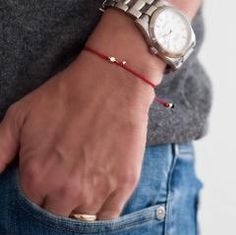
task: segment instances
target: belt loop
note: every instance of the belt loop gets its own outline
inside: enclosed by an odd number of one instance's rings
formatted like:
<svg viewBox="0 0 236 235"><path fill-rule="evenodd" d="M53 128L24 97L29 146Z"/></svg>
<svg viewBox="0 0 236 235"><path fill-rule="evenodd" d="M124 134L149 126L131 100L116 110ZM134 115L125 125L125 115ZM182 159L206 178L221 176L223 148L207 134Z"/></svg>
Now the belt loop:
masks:
<svg viewBox="0 0 236 235"><path fill-rule="evenodd" d="M179 156L180 152L179 144L173 144L173 152L175 157L178 156Z"/></svg>

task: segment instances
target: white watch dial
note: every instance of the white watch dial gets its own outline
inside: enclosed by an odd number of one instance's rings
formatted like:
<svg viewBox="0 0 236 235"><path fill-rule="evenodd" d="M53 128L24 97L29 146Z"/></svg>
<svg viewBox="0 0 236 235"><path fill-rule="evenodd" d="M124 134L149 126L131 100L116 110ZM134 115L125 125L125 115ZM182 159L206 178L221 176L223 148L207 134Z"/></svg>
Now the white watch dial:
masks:
<svg viewBox="0 0 236 235"><path fill-rule="evenodd" d="M168 7L159 12L157 16L154 25L154 34L158 44L159 44L162 49L163 50L171 54L180 54L184 52L186 48L189 44L191 33L188 20L183 15L173 8L172 7Z"/></svg>

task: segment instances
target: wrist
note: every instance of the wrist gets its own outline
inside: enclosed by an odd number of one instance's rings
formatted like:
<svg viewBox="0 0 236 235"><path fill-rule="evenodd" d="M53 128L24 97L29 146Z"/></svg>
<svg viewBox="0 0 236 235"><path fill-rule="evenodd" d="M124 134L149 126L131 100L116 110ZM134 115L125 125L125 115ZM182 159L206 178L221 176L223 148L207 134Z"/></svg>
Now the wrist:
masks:
<svg viewBox="0 0 236 235"><path fill-rule="evenodd" d="M94 103L98 99L107 100L110 102L118 103L132 107L133 111L138 110L145 113L147 112L155 97L154 89L150 86L123 69L92 54L84 50L83 50L78 57L66 70L67 77L62 74L60 83L59 83L65 97L73 95L74 99L84 99L84 102Z"/></svg>
<svg viewBox="0 0 236 235"><path fill-rule="evenodd" d="M161 82L161 80L165 67L165 63L157 57L151 54L148 49L149 49L147 44L142 34L138 29L133 21L130 17L119 11L114 9L107 9L97 27L85 45L98 50L107 55L116 57L123 60L127 61L128 65L138 72L143 75L152 82L157 85Z"/></svg>

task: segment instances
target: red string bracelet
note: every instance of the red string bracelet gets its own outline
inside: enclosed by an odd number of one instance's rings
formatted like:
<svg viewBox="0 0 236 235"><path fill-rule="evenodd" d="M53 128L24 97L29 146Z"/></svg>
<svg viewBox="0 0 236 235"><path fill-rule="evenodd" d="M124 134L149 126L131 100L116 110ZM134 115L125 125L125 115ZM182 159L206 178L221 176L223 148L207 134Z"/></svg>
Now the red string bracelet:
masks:
<svg viewBox="0 0 236 235"><path fill-rule="evenodd" d="M157 86L142 75L137 72L128 66L126 61L121 61L117 60L114 56L108 56L101 53L87 46L83 49L90 52L105 60L110 62L120 67L121 67L137 77L147 84L151 86L152 88L156 88ZM174 108L174 104L172 103L167 102L163 100L156 96L154 100L154 102L157 102L161 104L166 108Z"/></svg>

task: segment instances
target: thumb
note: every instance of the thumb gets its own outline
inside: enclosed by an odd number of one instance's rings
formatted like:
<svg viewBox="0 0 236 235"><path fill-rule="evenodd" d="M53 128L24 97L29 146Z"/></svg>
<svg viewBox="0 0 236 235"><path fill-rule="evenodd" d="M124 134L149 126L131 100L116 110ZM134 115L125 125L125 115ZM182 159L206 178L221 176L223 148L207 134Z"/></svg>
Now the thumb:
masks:
<svg viewBox="0 0 236 235"><path fill-rule="evenodd" d="M14 159L18 150L19 144L20 128L19 123L19 116L18 107L14 105L12 105L8 110L3 120L0 124L0 173L2 173L10 162Z"/></svg>

